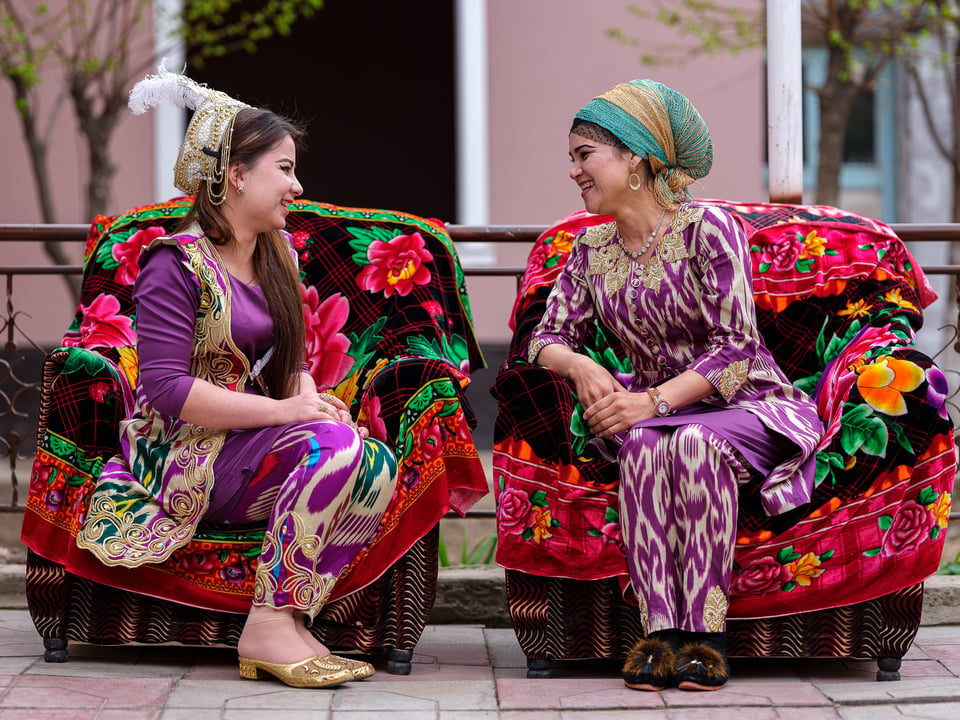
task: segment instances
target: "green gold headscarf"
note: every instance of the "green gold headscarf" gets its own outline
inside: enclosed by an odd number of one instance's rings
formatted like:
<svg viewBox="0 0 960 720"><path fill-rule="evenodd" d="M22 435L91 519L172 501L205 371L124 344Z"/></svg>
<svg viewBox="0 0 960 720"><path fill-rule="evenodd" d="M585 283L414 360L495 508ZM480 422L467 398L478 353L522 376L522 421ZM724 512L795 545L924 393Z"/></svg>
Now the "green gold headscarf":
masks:
<svg viewBox="0 0 960 720"><path fill-rule="evenodd" d="M673 208L681 201L690 197L686 186L707 175L712 165L713 153L711 136L701 115L685 96L661 83L644 79L619 84L591 101L577 112L574 118L594 123L608 130L638 156L648 161L655 178L654 193L661 207Z"/></svg>

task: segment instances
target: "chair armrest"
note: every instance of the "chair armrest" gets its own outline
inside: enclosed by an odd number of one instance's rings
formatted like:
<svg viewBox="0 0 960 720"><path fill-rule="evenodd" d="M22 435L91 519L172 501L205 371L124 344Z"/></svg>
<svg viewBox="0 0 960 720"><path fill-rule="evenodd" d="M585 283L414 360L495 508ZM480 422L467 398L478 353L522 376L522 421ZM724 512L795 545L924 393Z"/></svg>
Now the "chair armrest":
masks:
<svg viewBox="0 0 960 720"><path fill-rule="evenodd" d="M494 440L495 444L505 437L521 438L529 444L538 458L546 462L557 462L570 465L581 455L588 439L592 436L586 427L582 427L581 415L577 411L578 401L569 383L554 371L539 365L517 362L501 366L490 392L498 402Z"/></svg>
<svg viewBox="0 0 960 720"><path fill-rule="evenodd" d="M75 347L57 349L49 354L44 363L38 431L38 445L49 444L51 435L66 440L84 453L89 460L96 458L108 459L119 450L119 423L126 414L124 396L129 390L128 383L112 361L96 351Z"/></svg>

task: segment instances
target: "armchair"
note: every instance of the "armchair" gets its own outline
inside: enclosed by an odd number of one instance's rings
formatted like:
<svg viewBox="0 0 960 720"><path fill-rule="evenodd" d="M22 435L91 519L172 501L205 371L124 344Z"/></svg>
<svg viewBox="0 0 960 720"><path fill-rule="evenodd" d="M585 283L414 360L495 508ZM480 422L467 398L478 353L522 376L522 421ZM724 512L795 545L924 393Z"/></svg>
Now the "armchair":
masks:
<svg viewBox="0 0 960 720"><path fill-rule="evenodd" d="M946 379L931 359L912 346L925 308L936 296L903 242L884 224L830 207L715 202L734 213L750 237L758 321L765 340L787 377L814 397L827 431L818 453L815 491L811 503L781 516L765 516L755 487L741 489L731 597L727 624L729 653L734 656L825 656L878 659L878 680L899 679L900 660L911 645L920 621L923 581L937 570L943 547L956 467L953 427L946 410ZM570 251L572 238L581 227L611 219L578 212L543 232L531 252L511 319L514 334L507 363L499 370L492 391L499 403L494 436L493 477L497 506L498 562L504 566L512 623L528 660L528 677L549 677L552 658L623 657L643 632L638 607L630 603L629 580L619 542L618 467L585 452L589 434L572 388L554 372L525 362L528 339L543 313L547 296ZM610 368L620 367L624 356L614 335L597 325L583 351Z"/></svg>
<svg viewBox="0 0 960 720"><path fill-rule="evenodd" d="M314 631L329 647L366 653L390 652L388 671L405 675L436 596L438 521L450 508L462 513L487 492L487 481L470 433L477 423L465 398L471 368L483 367L458 258L443 224L403 213L340 207L300 199L288 217L288 229L300 257L309 369L319 386L332 388L358 419L395 448L400 472L398 488L375 542L352 564L314 624ZM190 543L162 564L131 569L104 566L74 541L101 468L119 448L118 423L132 407L137 368L135 310L131 293L141 244L172 229L189 208L190 198L180 198L94 221L87 241L80 305L60 347L44 363L37 454L33 469L21 537L30 550L27 565L27 604L45 646L47 661L65 661L68 640L105 644L178 642L236 645L253 593L253 579L265 528L203 525Z"/></svg>

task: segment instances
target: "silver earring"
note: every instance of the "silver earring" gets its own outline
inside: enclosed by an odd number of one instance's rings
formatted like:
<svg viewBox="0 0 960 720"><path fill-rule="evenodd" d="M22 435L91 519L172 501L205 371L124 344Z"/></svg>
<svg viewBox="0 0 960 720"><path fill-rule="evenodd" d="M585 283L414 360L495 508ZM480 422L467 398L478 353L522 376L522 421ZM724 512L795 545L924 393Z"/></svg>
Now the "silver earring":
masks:
<svg viewBox="0 0 960 720"><path fill-rule="evenodd" d="M244 192L244 188L240 186L237 187L237 191L239 194L243 194Z"/></svg>

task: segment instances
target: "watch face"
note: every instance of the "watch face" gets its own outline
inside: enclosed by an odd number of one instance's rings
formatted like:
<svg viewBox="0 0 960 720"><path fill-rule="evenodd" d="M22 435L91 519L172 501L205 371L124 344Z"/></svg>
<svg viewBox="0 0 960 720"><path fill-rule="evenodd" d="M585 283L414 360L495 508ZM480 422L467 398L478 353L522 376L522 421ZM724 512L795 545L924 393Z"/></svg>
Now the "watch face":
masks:
<svg viewBox="0 0 960 720"><path fill-rule="evenodd" d="M669 405L665 402L661 401L657 406L657 413L662 416L667 414L669 411Z"/></svg>

